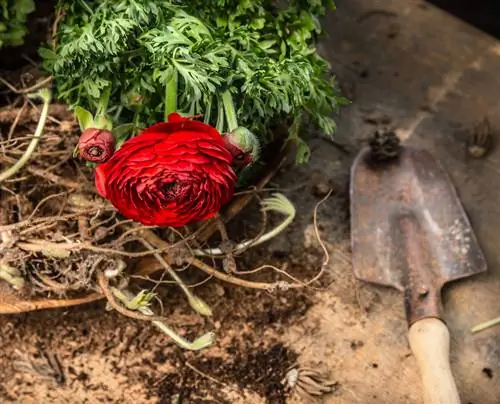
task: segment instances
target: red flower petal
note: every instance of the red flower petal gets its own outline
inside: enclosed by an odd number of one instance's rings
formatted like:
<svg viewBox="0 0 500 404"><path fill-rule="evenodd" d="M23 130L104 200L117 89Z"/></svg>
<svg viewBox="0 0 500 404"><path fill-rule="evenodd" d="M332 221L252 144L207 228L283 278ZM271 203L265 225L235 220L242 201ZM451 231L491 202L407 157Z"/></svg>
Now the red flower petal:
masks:
<svg viewBox="0 0 500 404"><path fill-rule="evenodd" d="M193 121L176 114L169 116L169 122L154 125L125 143L106 163L99 166L96 171L96 186L100 194L105 197L126 217L146 225L169 226L177 227L212 217L232 198L237 178L231 166L233 157L224 146L224 142L218 131L203 122Z"/></svg>

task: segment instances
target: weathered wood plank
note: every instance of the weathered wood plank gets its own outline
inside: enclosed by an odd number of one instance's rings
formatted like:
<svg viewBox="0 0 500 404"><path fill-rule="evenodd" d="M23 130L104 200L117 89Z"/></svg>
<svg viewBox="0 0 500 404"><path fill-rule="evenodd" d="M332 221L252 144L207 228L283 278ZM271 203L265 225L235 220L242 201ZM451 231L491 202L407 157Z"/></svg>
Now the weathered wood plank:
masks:
<svg viewBox="0 0 500 404"><path fill-rule="evenodd" d="M338 11L327 18L329 37L322 42L321 51L331 62L340 82L350 93L354 103L344 110L339 121L338 141L356 148L375 130L374 125L367 122L367 118L391 117L391 124L407 143L427 148L440 159L450 173L472 222L489 263L489 270L487 274L451 285L443 294L446 316L452 335L452 365L464 403L500 404L500 384L494 380L500 377L500 327L475 335L470 334L470 327L500 314L500 146L483 160L467 160L465 152L466 131L486 115L500 136L500 42L440 10L421 1L397 0L337 0ZM386 316L377 316L378 324L368 321L363 330L370 334L385 357L394 358L384 362L385 368L375 376L360 367L358 380L352 379L352 368L345 381L353 397L331 398L331 403L351 403L420 402L418 371L412 357L402 361L402 346L394 341L403 338L400 326L394 323L402 320L398 312L403 306L383 307ZM379 304L383 305L403 298L388 292L389 297ZM375 358L375 353L365 353L363 359ZM344 368L350 368L349 359L343 358ZM360 365L359 359L352 358L353 364ZM487 370L491 369L493 377L489 379ZM349 330L342 337L353 336Z"/></svg>

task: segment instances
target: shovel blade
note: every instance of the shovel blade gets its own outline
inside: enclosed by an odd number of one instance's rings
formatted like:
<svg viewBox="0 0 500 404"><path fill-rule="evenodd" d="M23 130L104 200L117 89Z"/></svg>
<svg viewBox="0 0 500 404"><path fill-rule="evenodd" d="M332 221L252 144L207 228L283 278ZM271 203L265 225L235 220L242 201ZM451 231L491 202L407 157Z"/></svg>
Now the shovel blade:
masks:
<svg viewBox="0 0 500 404"><path fill-rule="evenodd" d="M447 174L441 166L428 151L404 147L399 158L393 162L376 168L368 162L369 148L362 150L357 157L351 169L350 199L351 221L351 239L353 267L356 278L368 282L392 287L404 291L408 280L406 274L408 263L405 258L404 246L400 239L401 232L399 227L402 220L409 217L417 224L424 241L422 255L426 257L426 265L432 274L432 281L436 289L440 290L444 283L486 271L487 264L456 191Z"/></svg>

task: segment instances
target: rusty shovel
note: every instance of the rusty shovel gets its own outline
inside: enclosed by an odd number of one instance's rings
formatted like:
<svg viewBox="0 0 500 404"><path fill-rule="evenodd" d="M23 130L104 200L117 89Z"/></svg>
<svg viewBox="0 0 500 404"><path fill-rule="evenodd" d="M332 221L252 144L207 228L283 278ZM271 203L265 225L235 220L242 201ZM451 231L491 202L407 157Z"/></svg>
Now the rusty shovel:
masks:
<svg viewBox="0 0 500 404"><path fill-rule="evenodd" d="M486 271L487 264L456 192L446 172L428 151L403 146L399 158L375 166L371 161L369 148L363 149L356 158L351 170L350 198L352 257L354 272L357 279L372 283L393 287L404 293L405 310L409 328L409 343L419 367L424 391L424 404L461 404L449 363L450 335L442 316L441 289L445 283Z"/></svg>

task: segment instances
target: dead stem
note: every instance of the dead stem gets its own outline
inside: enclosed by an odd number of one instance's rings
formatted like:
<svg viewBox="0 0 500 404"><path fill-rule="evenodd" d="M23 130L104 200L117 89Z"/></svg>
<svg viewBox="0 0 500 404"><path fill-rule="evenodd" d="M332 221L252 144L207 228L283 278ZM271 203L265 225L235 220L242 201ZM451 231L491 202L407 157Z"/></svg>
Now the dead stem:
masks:
<svg viewBox="0 0 500 404"><path fill-rule="evenodd" d="M45 275L38 272L36 276L41 280L44 285L48 287L51 290L58 293L63 293L73 289L75 288L70 285L64 285L60 283Z"/></svg>
<svg viewBox="0 0 500 404"><path fill-rule="evenodd" d="M19 110L10 128L7 136L7 140L10 140L12 137L23 113L27 105L27 101L25 100L22 106Z"/></svg>
<svg viewBox="0 0 500 404"><path fill-rule="evenodd" d="M327 249L319 233L319 229L317 223L317 212L321 204L325 202L330 196L333 190L331 188L327 195L317 203L314 209L313 216L313 222L315 233L316 238L322 249L324 254L324 259L319 271L317 275L307 282L306 281L306 285L310 285L321 277L325 269L329 262L330 257Z"/></svg>
<svg viewBox="0 0 500 404"><path fill-rule="evenodd" d="M93 293L83 297L77 297L69 299L54 299L32 300L26 300L17 298L12 300L4 301L0 301L0 314L10 314L23 313L28 311L32 311L56 308L78 306L102 299L104 296L99 293Z"/></svg>
<svg viewBox="0 0 500 404"><path fill-rule="evenodd" d="M89 230L88 221L86 217L82 215L78 217L78 232L81 240L84 241L88 241L90 238L90 234Z"/></svg>
<svg viewBox="0 0 500 404"><path fill-rule="evenodd" d="M99 222L95 223L95 219L91 219L90 222L91 227L88 229L91 231L95 230L98 228L103 226L116 219L116 212L113 212L111 216ZM119 221L112 225L106 228L106 234L108 234L116 228L121 226L122 225L133 222L131 221L133 220L121 220L123 221Z"/></svg>
<svg viewBox="0 0 500 404"><path fill-rule="evenodd" d="M172 247L170 245L163 249L156 249L152 251L146 251L134 253L125 251L118 250L111 248L101 247L95 246L89 243L79 242L52 242L40 239L26 239L28 240L16 242L17 247L25 251L34 252L39 252L53 256L67 256L72 252L84 251L85 250L103 254L118 255L124 256L132 258L144 257L160 253ZM140 241L139 237L137 240Z"/></svg>
<svg viewBox="0 0 500 404"><path fill-rule="evenodd" d="M0 82L5 86L11 91L16 94L27 94L36 91L50 83L53 79L53 77L52 76L48 76L34 85L30 87L19 90L17 88L1 77L0 78Z"/></svg>
<svg viewBox="0 0 500 404"><path fill-rule="evenodd" d="M215 383L223 386L227 388L231 388L228 385L209 375L203 372L187 361L185 361L184 364L193 371L199 375Z"/></svg>
<svg viewBox="0 0 500 404"><path fill-rule="evenodd" d="M22 157L11 167L0 174L0 183L4 181L17 173L28 161L36 148L43 133L48 114L48 110L51 99L51 94L49 90L43 89L37 95L42 98L43 102L43 107L41 115L34 135L28 147Z"/></svg>
<svg viewBox="0 0 500 404"><path fill-rule="evenodd" d="M260 282L256 282L244 280L219 271L200 260L193 257L194 258L189 258L187 262L192 265L193 265L204 272L214 277L224 281L235 285L253 289L267 290L268 291L278 289L284 289L299 288L303 286L299 283L291 283L280 281L272 283Z"/></svg>
<svg viewBox="0 0 500 404"><path fill-rule="evenodd" d="M221 238L220 250L224 253L222 264L224 270L228 273L234 273L237 271L237 267L235 259L233 253L233 242L229 239L225 225L219 214L215 218L216 225L219 231Z"/></svg>
<svg viewBox="0 0 500 404"><path fill-rule="evenodd" d="M48 171L36 168L31 167L28 168L28 172L36 176L47 180L55 184L72 190L85 188L87 190L91 190L81 186L83 184L73 181L69 180L52 173Z"/></svg>
<svg viewBox="0 0 500 404"><path fill-rule="evenodd" d="M476 333L490 328L500 324L500 317L498 317L493 319L477 325L472 328L471 331L472 333Z"/></svg>

